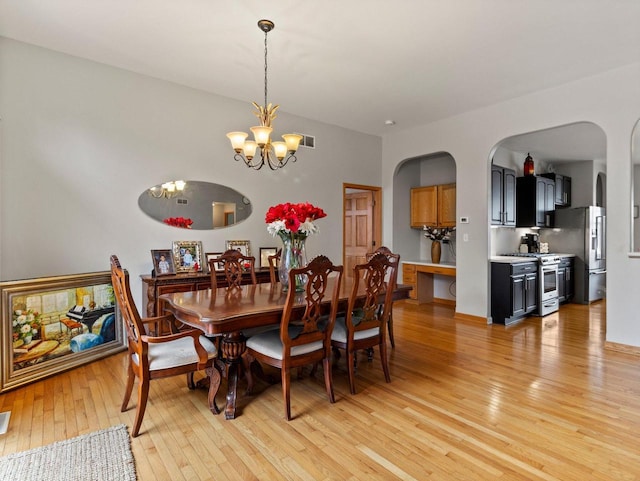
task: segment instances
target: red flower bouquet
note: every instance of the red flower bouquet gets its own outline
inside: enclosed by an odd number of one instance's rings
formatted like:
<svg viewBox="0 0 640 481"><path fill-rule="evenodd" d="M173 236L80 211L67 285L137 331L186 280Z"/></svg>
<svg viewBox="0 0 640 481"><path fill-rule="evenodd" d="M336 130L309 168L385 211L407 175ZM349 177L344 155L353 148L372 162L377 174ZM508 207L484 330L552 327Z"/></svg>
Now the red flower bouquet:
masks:
<svg viewBox="0 0 640 481"><path fill-rule="evenodd" d="M163 223L173 226L181 228L185 228L190 229L193 222L190 218L178 217L171 217L163 219Z"/></svg>
<svg viewBox="0 0 640 481"><path fill-rule="evenodd" d="M314 220L326 217L326 213L320 208L308 203L297 203L299 204L283 203L269 208L266 215L265 219L269 233L274 236L281 233L288 234L302 234L306 236L318 232L318 227L314 224Z"/></svg>

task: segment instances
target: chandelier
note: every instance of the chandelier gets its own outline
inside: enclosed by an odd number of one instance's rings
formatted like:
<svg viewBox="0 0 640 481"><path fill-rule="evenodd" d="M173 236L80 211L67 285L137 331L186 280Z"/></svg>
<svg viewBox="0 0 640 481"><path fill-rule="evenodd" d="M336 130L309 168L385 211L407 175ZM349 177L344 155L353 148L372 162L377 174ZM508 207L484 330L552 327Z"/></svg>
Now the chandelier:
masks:
<svg viewBox="0 0 640 481"><path fill-rule="evenodd" d="M276 112L279 106L267 102L267 95L268 91L267 84L268 71L267 60L267 34L275 27L272 21L263 19L258 22L258 26L264 33L264 105L259 105L255 102L251 102L257 111L253 113L258 117L260 125L249 128L254 136L254 140L246 140L249 134L242 132L229 132L227 135L235 152L234 159L238 161L242 160L249 167L259 171L265 163L273 170L284 167L289 160L296 161L295 153L303 136L296 134L282 134L283 141L271 141L272 122L276 117ZM256 158L256 152L259 147L260 153L259 158Z"/></svg>
<svg viewBox="0 0 640 481"><path fill-rule="evenodd" d="M147 190L150 195L155 198L163 198L161 197L170 198L176 195L182 193L186 185L186 182L182 180L177 180L164 183L159 186L155 186Z"/></svg>

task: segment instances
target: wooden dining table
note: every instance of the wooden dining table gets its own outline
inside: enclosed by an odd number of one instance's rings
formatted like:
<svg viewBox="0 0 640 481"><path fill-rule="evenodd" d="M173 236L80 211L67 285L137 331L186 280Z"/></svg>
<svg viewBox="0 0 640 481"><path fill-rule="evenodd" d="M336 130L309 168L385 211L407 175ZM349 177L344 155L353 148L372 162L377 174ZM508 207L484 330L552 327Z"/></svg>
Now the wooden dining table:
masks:
<svg viewBox="0 0 640 481"><path fill-rule="evenodd" d="M238 367L246 347L246 339L242 333L243 330L262 326L279 325L283 312L287 294L280 283L264 283L253 285L247 285L237 288L223 288L161 294L158 298L164 301L164 310L173 314L177 320L189 326L200 329L208 336L221 336L221 351L226 367L228 389L226 398L225 419L232 419L236 417L236 410ZM339 297L341 305L338 310L345 310L353 285L351 278L343 277ZM410 285L397 285L394 291L394 300L407 298L411 289ZM296 293L295 305L300 309L304 308L304 293ZM358 296L364 298L364 288ZM331 292L332 285L328 285L327 292ZM331 302L327 300L327 308ZM330 279L330 284L336 280Z"/></svg>

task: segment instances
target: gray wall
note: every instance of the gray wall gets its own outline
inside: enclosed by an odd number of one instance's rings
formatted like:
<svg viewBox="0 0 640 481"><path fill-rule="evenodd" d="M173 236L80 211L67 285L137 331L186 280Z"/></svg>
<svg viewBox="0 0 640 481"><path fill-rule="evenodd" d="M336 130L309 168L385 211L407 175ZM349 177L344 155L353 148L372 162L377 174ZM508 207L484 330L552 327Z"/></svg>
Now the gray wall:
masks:
<svg viewBox="0 0 640 481"><path fill-rule="evenodd" d="M490 166L492 150L498 142L511 136L581 121L594 122L606 134L607 184L606 202L608 217L607 262L607 341L640 346L640 324L637 320L638 300L628 294L628 285L640 285L640 261L629 254L631 204L630 159L631 132L640 112L640 62L551 89L545 90L439 121L383 136L383 189L394 190L394 172L404 161L430 152L447 151L455 158L457 169L457 215L470 217L469 224L457 225L457 312L486 319L489 314L488 265L490 232L488 215ZM386 228L383 241L391 244L395 233ZM385 205L385 215L391 214L389 205ZM466 233L468 241L461 240Z"/></svg>
<svg viewBox="0 0 640 481"><path fill-rule="evenodd" d="M130 270L133 291L140 303L141 285L138 276L152 271L151 249L170 248L173 240L202 240L205 251L222 251L226 240L248 239L255 254L261 246L278 246L280 241L269 236L263 219L267 209L276 203L308 201L323 208L329 216L319 221L320 233L307 241L308 256L325 253L335 262L342 263L342 182L381 185L381 138L286 114L286 98L278 99L282 106L274 126L277 134L296 131L316 136L316 150L300 149L297 162L275 173L266 168L256 172L234 161L225 132L246 129L255 121L251 99L240 102L0 37L0 280L7 280L107 270L109 254L118 254L123 265ZM249 219L235 227L211 231L176 229L152 220L138 209L137 197L150 186L178 178L207 181L227 185L249 196L255 211Z"/></svg>

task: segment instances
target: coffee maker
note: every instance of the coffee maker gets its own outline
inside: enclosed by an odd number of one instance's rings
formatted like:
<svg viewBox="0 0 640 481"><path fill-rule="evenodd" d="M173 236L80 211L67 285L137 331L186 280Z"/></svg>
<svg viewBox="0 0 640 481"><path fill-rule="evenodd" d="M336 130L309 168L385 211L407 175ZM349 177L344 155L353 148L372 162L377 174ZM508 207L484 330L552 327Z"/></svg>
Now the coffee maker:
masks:
<svg viewBox="0 0 640 481"><path fill-rule="evenodd" d="M524 238L524 242L527 246L529 253L538 253L540 250L539 234L525 234Z"/></svg>

